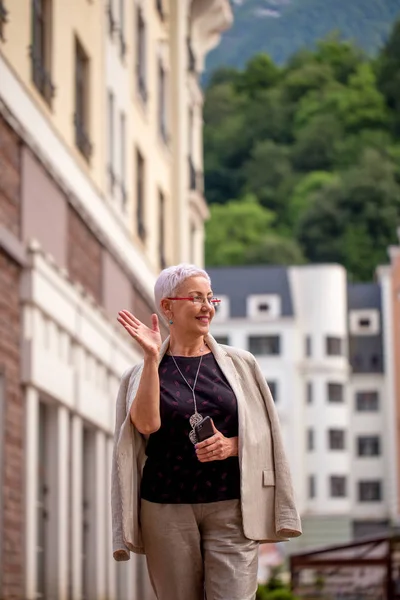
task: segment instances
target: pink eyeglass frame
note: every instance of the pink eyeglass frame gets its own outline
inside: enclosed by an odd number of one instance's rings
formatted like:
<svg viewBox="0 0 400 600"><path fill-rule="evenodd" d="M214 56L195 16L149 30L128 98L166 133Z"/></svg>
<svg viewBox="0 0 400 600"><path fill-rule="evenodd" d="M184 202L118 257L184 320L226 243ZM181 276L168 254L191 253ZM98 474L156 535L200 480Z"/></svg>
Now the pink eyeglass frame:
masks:
<svg viewBox="0 0 400 600"><path fill-rule="evenodd" d="M167 297L167 299L172 300L189 300L193 302L194 301L194 297ZM216 299L211 301L212 304L218 304L222 301L220 299L216 298ZM201 303L204 304L204 301Z"/></svg>

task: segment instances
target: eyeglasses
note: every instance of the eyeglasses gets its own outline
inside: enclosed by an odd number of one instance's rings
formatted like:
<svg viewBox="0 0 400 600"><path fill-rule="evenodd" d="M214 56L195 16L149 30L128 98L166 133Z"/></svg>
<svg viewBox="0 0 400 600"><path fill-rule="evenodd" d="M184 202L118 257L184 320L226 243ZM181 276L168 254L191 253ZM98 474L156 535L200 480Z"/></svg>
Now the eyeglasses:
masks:
<svg viewBox="0 0 400 600"><path fill-rule="evenodd" d="M200 296L196 296L192 297L169 297L166 299L173 300L188 300L194 302L192 303L196 303L203 304L208 303L210 306L217 307L221 301L221 300L216 297L207 297L207 298Z"/></svg>

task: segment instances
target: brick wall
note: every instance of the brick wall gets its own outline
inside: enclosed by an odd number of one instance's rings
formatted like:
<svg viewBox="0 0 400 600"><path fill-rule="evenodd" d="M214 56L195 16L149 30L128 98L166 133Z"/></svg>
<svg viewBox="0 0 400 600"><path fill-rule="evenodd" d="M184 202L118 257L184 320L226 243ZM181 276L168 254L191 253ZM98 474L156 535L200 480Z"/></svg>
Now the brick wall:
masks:
<svg viewBox="0 0 400 600"><path fill-rule="evenodd" d="M23 398L20 382L20 352L21 326L19 292L19 284L21 269L5 252L0 249L0 371L4 380L5 387L4 410L2 428L2 474L1 533L0 579L1 583L0 596L2 600L20 600L23 596L23 583L24 513L23 490L24 467L23 450L24 429ZM20 233L20 150L18 138L0 117L0 223L17 237Z"/></svg>
<svg viewBox="0 0 400 600"><path fill-rule="evenodd" d="M102 299L102 246L75 210L70 206L68 209L68 234L67 239L68 265L68 269L71 279L79 282L96 300L99 304L103 304Z"/></svg>

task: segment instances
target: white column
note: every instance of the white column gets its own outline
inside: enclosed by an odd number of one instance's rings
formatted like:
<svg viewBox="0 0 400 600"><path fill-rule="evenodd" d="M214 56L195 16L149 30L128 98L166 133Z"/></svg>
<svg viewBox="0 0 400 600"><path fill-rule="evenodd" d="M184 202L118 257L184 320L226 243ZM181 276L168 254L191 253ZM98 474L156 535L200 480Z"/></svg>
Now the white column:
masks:
<svg viewBox="0 0 400 600"><path fill-rule="evenodd" d="M106 511L106 530L107 534L106 547L107 582L107 597L111 600L116 600L117 595L116 578L117 575L116 570L116 563L112 555L112 530L111 507L111 470L113 451L113 440L109 437L106 442L107 463L106 478L106 493L105 497Z"/></svg>
<svg viewBox="0 0 400 600"><path fill-rule="evenodd" d="M94 462L93 483L94 487L91 494L93 511L90 525L93 534L91 540L92 543L90 555L90 589L94 598L101 598L106 597L106 564L105 560L106 552L106 506L110 507L106 497L105 467L106 451L106 443L105 434L98 430L93 433L94 441Z"/></svg>
<svg viewBox="0 0 400 600"><path fill-rule="evenodd" d="M49 427L49 445L48 449L49 479L49 508L50 516L49 520L48 543L49 553L47 567L47 578L49 596L62 600L66 600L68 596L68 581L69 513L68 506L69 484L69 410L63 406L58 406L52 412Z"/></svg>
<svg viewBox="0 0 400 600"><path fill-rule="evenodd" d="M396 400L395 377L395 362L394 351L395 345L393 327L393 301L399 301L393 295L391 273L390 267L378 267L378 276L381 284L382 304L382 310L383 338L385 362L384 395L381 399L385 423L385 441L384 448L386 449L384 494L390 518L395 523L399 524L399 502L397 490L398 486L398 455L396 445Z"/></svg>
<svg viewBox="0 0 400 600"><path fill-rule="evenodd" d="M39 422L39 403L38 392L31 387L27 387L25 396L26 402L25 454L26 460L26 471L25 476L26 486L25 490L26 496L26 528L25 561L26 568L25 575L25 593L27 600L34 600L36 592L37 554L37 510L38 488L38 444Z"/></svg>
<svg viewBox="0 0 400 600"><path fill-rule="evenodd" d="M82 420L79 415L74 415L72 419L71 428L71 529L71 588L72 600L80 600L82 593L82 529L83 517L82 513L83 493L82 487L83 463L83 431Z"/></svg>

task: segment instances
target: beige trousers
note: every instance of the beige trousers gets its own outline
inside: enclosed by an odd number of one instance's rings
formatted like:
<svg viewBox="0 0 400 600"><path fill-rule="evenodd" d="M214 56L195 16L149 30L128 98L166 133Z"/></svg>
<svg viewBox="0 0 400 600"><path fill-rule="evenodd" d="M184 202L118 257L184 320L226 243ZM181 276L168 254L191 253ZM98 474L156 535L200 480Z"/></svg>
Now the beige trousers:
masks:
<svg viewBox="0 0 400 600"><path fill-rule="evenodd" d="M156 596L158 600L234 600L254 600L256 595L258 558L258 543L247 539L243 533L241 509L239 500L232 500L200 504L159 504L141 500L141 526L149 573Z"/></svg>

